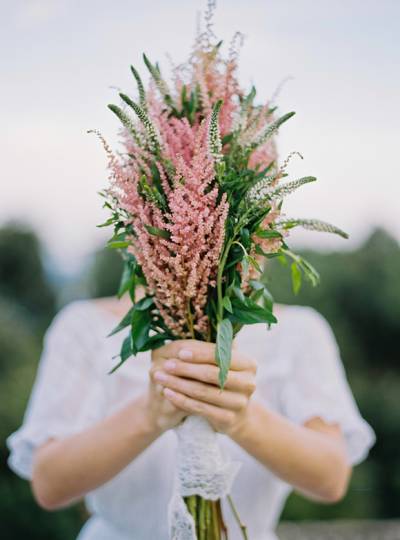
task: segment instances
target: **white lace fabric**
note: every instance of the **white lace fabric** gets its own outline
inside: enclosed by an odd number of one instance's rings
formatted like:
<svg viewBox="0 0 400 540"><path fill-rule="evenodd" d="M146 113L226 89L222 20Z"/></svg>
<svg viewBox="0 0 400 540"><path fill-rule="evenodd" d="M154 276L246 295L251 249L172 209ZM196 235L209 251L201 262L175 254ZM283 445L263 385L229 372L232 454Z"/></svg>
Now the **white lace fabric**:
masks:
<svg viewBox="0 0 400 540"><path fill-rule="evenodd" d="M241 517L247 526L251 540L273 540L273 531L286 498L292 489L227 437L215 433L200 417L192 417L175 431L167 431L114 478L86 496L86 503L93 516L82 531L79 540L164 540L174 533L177 540L192 540L194 536L179 536L172 524L183 523L180 517L186 508L182 496L197 493L210 499L223 498L227 492L231 493ZM10 449L9 466L25 479L31 479L33 455L36 448L50 437L65 437L84 430L142 393L147 384L151 353L140 353L112 375L107 374L115 361L111 359L119 350L124 334L106 337L118 321L91 301L76 301L63 308L55 318L46 333L39 369L22 426L6 440ZM263 324L244 327L235 340L237 348L254 357L258 362L257 387L254 397L267 407L299 424L315 416L339 425L343 431L350 464L356 464L364 459L375 440L373 431L360 414L348 384L337 345L331 330L324 318L312 309L296 306L285 306L278 316L280 322L268 332ZM241 534L232 516L226 511L225 519L232 540L241 540ZM190 531L190 521L176 529ZM168 504L170 500L169 515L171 529L168 524Z"/></svg>
<svg viewBox="0 0 400 540"><path fill-rule="evenodd" d="M183 501L183 497L198 495L207 500L214 500L222 499L231 492L233 482L240 467L240 463L232 461L228 455L222 451L218 441L217 434L206 420L199 416L189 416L175 429L178 439L176 476L173 495L169 507L169 523L171 540L196 540L196 532L193 519Z"/></svg>

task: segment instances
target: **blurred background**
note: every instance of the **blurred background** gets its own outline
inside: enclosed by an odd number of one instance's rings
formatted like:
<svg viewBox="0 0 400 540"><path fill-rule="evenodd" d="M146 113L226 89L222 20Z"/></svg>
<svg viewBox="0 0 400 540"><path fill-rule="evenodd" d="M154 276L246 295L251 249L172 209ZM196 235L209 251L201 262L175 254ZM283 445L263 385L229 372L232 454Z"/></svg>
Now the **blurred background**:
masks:
<svg viewBox="0 0 400 540"><path fill-rule="evenodd" d="M399 518L400 476L398 445L400 438L400 377L398 340L400 336L400 262L399 161L395 159L398 145L400 74L398 69L400 4L397 0L246 0L219 0L215 20L215 33L227 42L237 29L246 35L239 70L243 86L256 85L260 101L265 101L280 89L277 99L281 113L296 109L297 115L279 133L279 147L282 160L293 149L303 153L305 160L291 162L289 172L293 178L313 173L320 181L290 197L285 209L288 216L321 218L339 225L351 234L348 241L310 232L292 233L291 245L304 254L322 274L322 284L314 290L305 284L296 299L292 296L289 270L269 263L265 276L278 302L308 304L319 310L331 323L342 352L343 361L361 412L377 433L377 442L368 460L356 469L347 498L333 506L318 505L292 495L283 514L284 520L392 520ZM118 123L105 106L116 99L117 88L134 91L128 65L133 64L145 75L140 55L143 51L169 69L167 50L177 64L186 58L194 38L196 13L205 7L205 1L154 1L54 0L1 1L1 114L0 281L0 453L0 521L4 539L74 539L86 515L81 507L48 515L34 504L27 483L14 476L6 467L5 437L20 425L39 359L43 333L57 310L72 299L115 294L121 269L118 255L102 248L111 232L95 227L107 218L97 192L106 186L105 156L96 139L85 131L97 127L116 148Z"/></svg>

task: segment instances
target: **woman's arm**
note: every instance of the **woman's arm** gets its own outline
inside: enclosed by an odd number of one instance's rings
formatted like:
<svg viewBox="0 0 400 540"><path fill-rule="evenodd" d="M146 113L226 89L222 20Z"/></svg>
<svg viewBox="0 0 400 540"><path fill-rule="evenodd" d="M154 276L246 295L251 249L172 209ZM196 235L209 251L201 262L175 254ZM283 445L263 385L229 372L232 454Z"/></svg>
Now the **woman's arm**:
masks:
<svg viewBox="0 0 400 540"><path fill-rule="evenodd" d="M223 393L218 387L218 370L214 360L214 345L196 341L182 341L167 345L161 353L170 358L154 376L157 381L165 387L164 394L174 405L187 413L204 415L216 429L225 433L278 476L311 498L331 502L337 501L345 494L351 471L347 461L344 439L339 427L327 424L318 418L312 419L303 426L299 426L282 416L267 409L259 403L249 400L255 388L256 362L233 349L231 369Z"/></svg>
<svg viewBox="0 0 400 540"><path fill-rule="evenodd" d="M148 391L99 423L78 434L61 439L52 439L37 449L34 458L32 482L32 489L37 502L44 508L48 510L58 509L78 500L85 494L108 481L123 469L161 434L181 421L186 414L176 408L162 396L162 389L151 381Z"/></svg>
<svg viewBox="0 0 400 540"><path fill-rule="evenodd" d="M337 502L345 495L351 471L347 461L344 441L340 429L336 426L330 426L318 418L312 419L303 426L297 425L278 414L268 410L259 403L254 402L249 405L247 420L234 430L231 436L236 442L261 462L268 466L276 475L292 485L308 497L316 500L328 502Z"/></svg>

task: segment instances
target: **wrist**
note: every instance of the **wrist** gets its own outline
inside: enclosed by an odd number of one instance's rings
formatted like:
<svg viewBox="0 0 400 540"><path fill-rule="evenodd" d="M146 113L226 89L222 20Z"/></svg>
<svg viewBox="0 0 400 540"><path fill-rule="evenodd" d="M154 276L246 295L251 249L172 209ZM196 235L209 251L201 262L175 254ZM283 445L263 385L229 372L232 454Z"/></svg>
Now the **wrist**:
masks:
<svg viewBox="0 0 400 540"><path fill-rule="evenodd" d="M244 442L250 438L255 431L259 430L260 426L260 419L261 415L268 415L268 413L263 405L256 401L251 400L249 404L243 417L229 434L230 438L240 445Z"/></svg>
<svg viewBox="0 0 400 540"><path fill-rule="evenodd" d="M148 395L147 393L140 396L129 404L129 410L131 418L132 430L136 436L139 431L144 436L150 439L154 440L164 432L157 421L157 417L153 413L153 409Z"/></svg>

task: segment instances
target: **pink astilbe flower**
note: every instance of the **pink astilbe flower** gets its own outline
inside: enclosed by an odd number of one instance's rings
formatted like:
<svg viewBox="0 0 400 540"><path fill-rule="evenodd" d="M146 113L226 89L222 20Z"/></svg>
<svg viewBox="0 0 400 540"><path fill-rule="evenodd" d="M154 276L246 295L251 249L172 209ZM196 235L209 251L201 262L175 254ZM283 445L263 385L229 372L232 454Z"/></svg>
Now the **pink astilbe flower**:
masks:
<svg viewBox="0 0 400 540"><path fill-rule="evenodd" d="M248 164L249 168L254 169L262 169L268 166L273 162L277 160L278 155L276 149L275 141L271 140L266 143L255 150L250 156Z"/></svg>
<svg viewBox="0 0 400 540"><path fill-rule="evenodd" d="M135 233L130 237L131 245L128 249L135 256L142 268L148 284L148 292L154 296L156 305L167 326L177 337L194 337L194 330L206 338L209 324L205 311L209 286L214 287L220 253L223 246L228 205L225 194L219 198L218 187L213 185L215 175L214 162L208 150L207 131L209 119L205 119L196 131L185 122L172 119L169 127L164 123L161 133L165 134L168 142L164 145L168 153L176 142L170 134L178 125L181 133L190 131L191 135L185 157L181 154L175 155L176 172L172 185L164 189L168 210L163 212L153 201L147 200L138 194L140 175L139 170L147 172L144 161L145 152L136 147L135 159L128 164L122 165L114 160L111 166L114 176L111 192L119 200L118 204L130 214L127 224L131 224ZM169 238L150 234L148 227L155 227L169 233ZM157 163L161 179L167 184L165 172L161 164Z"/></svg>
<svg viewBox="0 0 400 540"><path fill-rule="evenodd" d="M198 47L193 53L191 61L193 68L193 79L191 83L192 88L197 84L200 90L200 98L205 116L211 112L213 103L214 103L222 98L223 102L220 112L219 119L220 131L222 136L228 134L231 130L234 113L238 110L239 104L238 96L242 94L236 76L237 65L236 56L226 60L221 59L218 55L218 51L215 47L209 50Z"/></svg>

